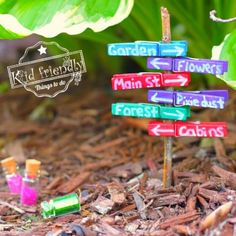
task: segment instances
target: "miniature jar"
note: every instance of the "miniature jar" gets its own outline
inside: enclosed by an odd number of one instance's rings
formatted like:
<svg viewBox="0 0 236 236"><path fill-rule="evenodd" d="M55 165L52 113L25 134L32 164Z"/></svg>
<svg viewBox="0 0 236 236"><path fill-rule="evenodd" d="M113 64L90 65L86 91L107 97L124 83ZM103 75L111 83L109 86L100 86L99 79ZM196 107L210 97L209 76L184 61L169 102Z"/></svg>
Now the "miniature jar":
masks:
<svg viewBox="0 0 236 236"><path fill-rule="evenodd" d="M6 179L9 190L12 193L20 194L21 192L22 181L22 177L18 170L18 167L16 162L14 158L12 156L1 161L1 163L3 170L5 174Z"/></svg>
<svg viewBox="0 0 236 236"><path fill-rule="evenodd" d="M21 204L24 205L29 206L33 206L37 204L38 197L39 191L39 178L40 168L41 162L34 159L29 159L27 160L26 161L26 165L25 174L23 178L21 192Z"/></svg>
<svg viewBox="0 0 236 236"><path fill-rule="evenodd" d="M63 215L80 211L80 203L78 195L76 193L72 193L72 194L67 195L54 198L47 202L48 201L44 201L41 203L42 213L43 218L48 218L55 217Z"/></svg>

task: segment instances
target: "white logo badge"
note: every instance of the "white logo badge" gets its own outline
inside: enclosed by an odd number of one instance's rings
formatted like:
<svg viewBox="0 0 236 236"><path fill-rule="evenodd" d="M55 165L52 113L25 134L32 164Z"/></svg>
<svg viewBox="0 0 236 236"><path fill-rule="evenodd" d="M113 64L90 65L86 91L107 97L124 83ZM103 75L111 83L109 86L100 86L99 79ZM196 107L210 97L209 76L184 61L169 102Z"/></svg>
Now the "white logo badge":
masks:
<svg viewBox="0 0 236 236"><path fill-rule="evenodd" d="M86 67L83 55L82 50L70 52L65 48L61 47L58 43L54 42L43 42L41 41L26 49L23 56L20 59L18 64L7 67L10 80L11 87L12 89L16 88L23 87L28 91L32 92L38 97L54 97L61 93L66 91L73 80L75 85L78 85L81 80L82 74L86 72ZM50 56L51 52L52 54L57 56Z"/></svg>

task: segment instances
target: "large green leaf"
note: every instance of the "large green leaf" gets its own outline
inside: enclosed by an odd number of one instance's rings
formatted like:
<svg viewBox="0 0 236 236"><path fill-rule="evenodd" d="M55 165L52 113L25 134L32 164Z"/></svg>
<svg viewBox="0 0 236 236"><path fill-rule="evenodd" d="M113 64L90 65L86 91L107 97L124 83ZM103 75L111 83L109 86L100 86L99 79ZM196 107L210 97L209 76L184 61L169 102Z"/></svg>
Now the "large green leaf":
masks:
<svg viewBox="0 0 236 236"><path fill-rule="evenodd" d="M223 42L218 46L214 46L212 49L212 59L228 60L228 71L222 75L218 75L217 77L225 81L228 85L234 89L236 89L236 69L235 71L236 65L236 30L233 31L233 32L227 35L226 36Z"/></svg>
<svg viewBox="0 0 236 236"><path fill-rule="evenodd" d="M73 35L78 34L89 28L96 32L102 31L108 27L119 23L128 16L133 6L133 0L56 0L31 0L0 0L0 39L11 39L23 37L35 33L47 37L53 37L63 32Z"/></svg>

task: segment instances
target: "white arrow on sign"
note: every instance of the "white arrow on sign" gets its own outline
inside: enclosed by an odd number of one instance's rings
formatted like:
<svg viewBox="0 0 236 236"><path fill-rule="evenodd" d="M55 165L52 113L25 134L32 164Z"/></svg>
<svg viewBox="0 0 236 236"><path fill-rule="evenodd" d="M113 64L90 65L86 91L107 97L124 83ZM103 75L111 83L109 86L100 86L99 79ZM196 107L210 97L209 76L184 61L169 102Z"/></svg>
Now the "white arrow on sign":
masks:
<svg viewBox="0 0 236 236"><path fill-rule="evenodd" d="M166 132L170 133L174 133L175 132L174 129L162 129L164 128L160 129L160 125L158 125L156 126L151 130L156 136L160 136L160 133L168 133Z"/></svg>
<svg viewBox="0 0 236 236"><path fill-rule="evenodd" d="M176 113L162 112L167 116L177 117L175 118L178 120L182 120L184 118L185 114L179 110L176 110Z"/></svg>
<svg viewBox="0 0 236 236"><path fill-rule="evenodd" d="M166 79L165 82L166 84L171 83L178 83L179 82L181 86L183 86L187 83L188 79L185 77L181 75L179 75L178 74L177 79Z"/></svg>
<svg viewBox="0 0 236 236"><path fill-rule="evenodd" d="M152 59L150 63L154 68L158 69L162 68L158 66L161 65L167 66L171 64L168 62L167 62L158 61L162 59L160 58L155 58L153 59Z"/></svg>
<svg viewBox="0 0 236 236"><path fill-rule="evenodd" d="M176 56L181 56L184 51L184 48L178 46L174 46L174 48L172 49L163 49L163 52L168 52L173 53L171 52L175 53L176 51Z"/></svg>
<svg viewBox="0 0 236 236"><path fill-rule="evenodd" d="M171 99L160 97L158 97L158 92L157 92L151 97L151 101L156 102L156 103L161 102L171 103L174 101Z"/></svg>

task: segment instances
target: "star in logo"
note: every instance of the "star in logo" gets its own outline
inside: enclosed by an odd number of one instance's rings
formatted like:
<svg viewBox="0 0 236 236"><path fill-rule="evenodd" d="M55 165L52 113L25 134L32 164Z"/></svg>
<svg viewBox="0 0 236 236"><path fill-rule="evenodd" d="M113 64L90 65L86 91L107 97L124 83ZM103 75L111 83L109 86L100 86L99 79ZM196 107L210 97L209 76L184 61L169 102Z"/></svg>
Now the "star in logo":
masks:
<svg viewBox="0 0 236 236"><path fill-rule="evenodd" d="M44 48L42 44L39 49L37 49L40 53L40 55L45 54L46 54L46 52L47 48L45 46Z"/></svg>

